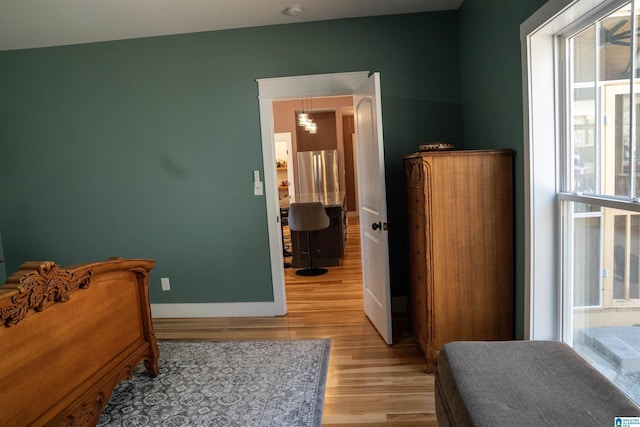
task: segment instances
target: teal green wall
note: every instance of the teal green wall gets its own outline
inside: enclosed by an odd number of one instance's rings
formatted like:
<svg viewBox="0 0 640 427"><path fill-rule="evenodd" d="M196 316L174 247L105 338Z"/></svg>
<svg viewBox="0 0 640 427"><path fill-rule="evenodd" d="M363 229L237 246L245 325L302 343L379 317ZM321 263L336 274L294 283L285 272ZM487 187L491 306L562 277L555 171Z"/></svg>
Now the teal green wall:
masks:
<svg viewBox="0 0 640 427"><path fill-rule="evenodd" d="M462 144L457 11L253 28L39 49L0 52L0 227L8 271L15 271L23 261L51 259L62 265L98 260L113 256L150 258L158 261L151 277L151 298L153 303L192 302L272 301L265 199L252 193L252 170L263 170L256 78L368 70L381 72L383 113L389 218L396 226L390 231L392 288L395 295L406 291L405 215L400 158L425 141L444 140ZM171 278L172 292L160 292L159 277Z"/></svg>
<svg viewBox="0 0 640 427"><path fill-rule="evenodd" d="M522 338L524 323L524 166L522 78L520 32L520 24L547 1L541 0L465 0L459 11L459 34L461 77L461 93L463 104L464 139L466 148L510 148L515 150L515 221L516 325L517 337Z"/></svg>

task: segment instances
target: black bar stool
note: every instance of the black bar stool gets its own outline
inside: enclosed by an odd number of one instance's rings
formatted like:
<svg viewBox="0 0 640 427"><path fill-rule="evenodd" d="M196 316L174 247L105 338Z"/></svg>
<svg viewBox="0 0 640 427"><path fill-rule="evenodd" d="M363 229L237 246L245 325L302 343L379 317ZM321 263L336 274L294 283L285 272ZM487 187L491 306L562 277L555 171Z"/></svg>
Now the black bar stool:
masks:
<svg viewBox="0 0 640 427"><path fill-rule="evenodd" d="M329 270L322 268L314 267L311 246L311 232L325 229L329 227L330 223L330 219L326 213L324 206L321 202L302 202L300 203L291 203L289 207L288 218L288 222L290 230L303 232L307 232L307 252L309 256L309 264L306 268L296 271L296 275L307 276L315 276L325 274Z"/></svg>

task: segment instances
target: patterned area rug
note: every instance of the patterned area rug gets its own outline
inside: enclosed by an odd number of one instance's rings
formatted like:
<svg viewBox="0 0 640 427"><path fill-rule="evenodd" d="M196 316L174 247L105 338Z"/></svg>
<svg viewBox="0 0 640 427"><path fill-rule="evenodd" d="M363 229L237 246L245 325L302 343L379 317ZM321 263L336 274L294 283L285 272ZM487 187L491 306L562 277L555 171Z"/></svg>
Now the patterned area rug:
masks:
<svg viewBox="0 0 640 427"><path fill-rule="evenodd" d="M179 341L160 341L159 374L157 378L150 378L142 364L137 367L132 378L121 383L114 392L99 421L98 426L235 426L240 427L263 426L321 426L321 421L330 345L330 340L293 340L287 341L191 342Z"/></svg>

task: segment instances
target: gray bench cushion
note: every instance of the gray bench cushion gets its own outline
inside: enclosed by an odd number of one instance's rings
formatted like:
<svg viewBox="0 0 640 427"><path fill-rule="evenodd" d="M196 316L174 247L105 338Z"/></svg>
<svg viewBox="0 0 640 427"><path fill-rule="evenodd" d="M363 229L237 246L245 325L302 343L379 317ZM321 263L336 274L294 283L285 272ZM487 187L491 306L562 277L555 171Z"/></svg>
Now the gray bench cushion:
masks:
<svg viewBox="0 0 640 427"><path fill-rule="evenodd" d="M437 416L440 426L578 426L613 426L615 416L640 416L640 409L618 389L567 345L559 342L543 341L511 341L507 342L456 342L445 344L438 357L435 375Z"/></svg>

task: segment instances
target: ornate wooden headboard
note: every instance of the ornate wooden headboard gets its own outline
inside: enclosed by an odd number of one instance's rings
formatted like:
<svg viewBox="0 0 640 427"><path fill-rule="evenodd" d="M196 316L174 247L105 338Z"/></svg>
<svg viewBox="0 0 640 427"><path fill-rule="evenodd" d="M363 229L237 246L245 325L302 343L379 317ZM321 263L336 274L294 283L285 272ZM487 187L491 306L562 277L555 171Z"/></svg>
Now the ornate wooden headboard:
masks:
<svg viewBox="0 0 640 427"><path fill-rule="evenodd" d="M27 425L95 425L117 383L131 376L132 370L143 361L149 374L155 377L158 372L157 360L159 353L152 326L148 292L148 274L155 264L152 260L112 258L107 261L62 268L52 262L27 262L0 287L0 426Z"/></svg>

